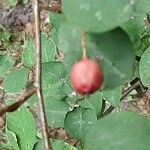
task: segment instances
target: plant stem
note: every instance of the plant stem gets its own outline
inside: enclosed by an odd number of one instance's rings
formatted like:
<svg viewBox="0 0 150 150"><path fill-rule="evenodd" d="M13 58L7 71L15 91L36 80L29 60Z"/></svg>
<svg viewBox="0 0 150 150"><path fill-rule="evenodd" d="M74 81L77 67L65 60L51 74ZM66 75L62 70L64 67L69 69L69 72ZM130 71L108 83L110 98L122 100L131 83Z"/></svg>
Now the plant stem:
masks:
<svg viewBox="0 0 150 150"><path fill-rule="evenodd" d="M36 52L35 59L36 57L35 74L35 86L37 89L37 94L39 106L40 119L42 127L43 136L44 142L45 150L49 150L52 149L49 143L48 132L47 122L46 118L45 111L44 101L42 93L42 84L41 80L42 76L41 77L42 72L41 59L42 55L41 50L41 41L40 28L40 24L39 11L38 0L34 0L34 8L35 24L35 44L36 50L35 54Z"/></svg>
<svg viewBox="0 0 150 150"><path fill-rule="evenodd" d="M87 54L86 43L86 32L82 32L81 42L82 46L82 56L83 60L85 58L87 58Z"/></svg>
<svg viewBox="0 0 150 150"><path fill-rule="evenodd" d="M130 87L126 90L124 92L121 97L120 101L121 101L132 91L138 87L141 83L142 82L138 81L135 83ZM105 116L112 112L115 108L116 107L110 106L100 117L100 118Z"/></svg>
<svg viewBox="0 0 150 150"><path fill-rule="evenodd" d="M27 90L23 93L21 95L16 101L16 102L8 106L6 106L0 110L0 118L2 116L7 112L12 112L18 109L24 102L28 100L28 98L29 98L36 92L36 88L32 88L32 89Z"/></svg>

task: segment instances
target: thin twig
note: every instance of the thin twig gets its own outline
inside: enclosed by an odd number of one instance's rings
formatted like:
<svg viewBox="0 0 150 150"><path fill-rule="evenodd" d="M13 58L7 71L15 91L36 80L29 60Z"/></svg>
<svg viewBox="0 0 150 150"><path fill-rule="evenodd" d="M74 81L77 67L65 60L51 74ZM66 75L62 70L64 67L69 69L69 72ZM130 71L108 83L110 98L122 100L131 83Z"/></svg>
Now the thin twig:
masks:
<svg viewBox="0 0 150 150"><path fill-rule="evenodd" d="M7 112L12 112L18 109L24 102L28 100L28 98L29 98L36 92L36 88L31 88L33 89L27 90L23 93L21 95L16 101L16 102L10 105L5 107L0 110L0 118L2 116Z"/></svg>
<svg viewBox="0 0 150 150"><path fill-rule="evenodd" d="M49 143L48 132L47 122L45 113L44 98L43 100L42 90L41 83L42 85L41 78L41 70L42 72L41 63L41 56L42 58L41 49L41 41L40 30L40 26L39 11L38 0L34 0L34 6L33 4L34 8L35 22L35 38L36 56L35 54L36 58L35 73L35 86L37 89L37 94L39 106L40 119L42 127L43 136L44 142L45 150L50 150L51 148Z"/></svg>
<svg viewBox="0 0 150 150"><path fill-rule="evenodd" d="M86 43L86 32L82 32L82 36L81 34L82 37L81 37L82 51L82 58L87 58L87 54Z"/></svg>
<svg viewBox="0 0 150 150"><path fill-rule="evenodd" d="M141 83L142 82L138 81L135 83L127 89L125 90L120 99L121 102L127 95L141 84ZM112 112L115 108L116 107L111 106L99 117L103 117L107 115Z"/></svg>

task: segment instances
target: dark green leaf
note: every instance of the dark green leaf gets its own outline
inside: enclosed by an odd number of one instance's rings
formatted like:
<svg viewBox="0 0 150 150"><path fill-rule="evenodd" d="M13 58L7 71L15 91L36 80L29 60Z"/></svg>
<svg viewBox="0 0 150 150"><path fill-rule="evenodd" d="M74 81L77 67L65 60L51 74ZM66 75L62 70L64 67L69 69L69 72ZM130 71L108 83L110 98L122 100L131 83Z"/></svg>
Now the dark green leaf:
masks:
<svg viewBox="0 0 150 150"><path fill-rule="evenodd" d="M75 108L73 111L69 112L68 113L65 120L65 128L68 133L75 138L80 139L80 140L84 138L85 134L90 127L94 125L93 124L97 121L97 117L95 112L92 110L88 108L84 108L78 107L80 108Z"/></svg>
<svg viewBox="0 0 150 150"><path fill-rule="evenodd" d="M149 86L150 84L150 46L143 54L140 61L139 71L141 80L142 82L145 86Z"/></svg>
<svg viewBox="0 0 150 150"><path fill-rule="evenodd" d="M19 148L20 146L20 150L32 150L34 145L36 142L36 127L35 122L32 115L27 108L23 107L21 107L16 111L12 113L9 113L6 115L7 129L15 133L17 137Z"/></svg>
<svg viewBox="0 0 150 150"><path fill-rule="evenodd" d="M93 127L88 130L85 141L84 142L84 146L85 150L149 150L150 136L150 123L149 119L145 118L134 113L128 112L123 112L121 113L115 113L108 116L98 121Z"/></svg>
<svg viewBox="0 0 150 150"><path fill-rule="evenodd" d="M134 11L137 13L146 13L150 11L150 6L149 8L150 2L149 0L136 0L134 4L134 0L133 2L134 6L133 4L134 8Z"/></svg>
<svg viewBox="0 0 150 150"><path fill-rule="evenodd" d="M85 31L96 32L102 32L107 31L113 29L127 21L131 16L133 9L132 11L132 6L128 0L119 1L117 0L91 0L79 0L73 1L67 0L63 0L62 3L62 7L63 11L67 18L70 24L75 26L79 27Z"/></svg>
<svg viewBox="0 0 150 150"><path fill-rule="evenodd" d="M118 86L129 79L131 75L132 67L133 69L134 56L132 44L127 35L124 31L119 28L116 29L111 31L103 34L89 34L87 38L87 46L90 50L95 52L99 58L103 72L104 78L103 88L105 89L109 89L114 88Z"/></svg>
<svg viewBox="0 0 150 150"><path fill-rule="evenodd" d="M99 91L95 93L91 95L90 95L83 100L81 101L80 106L85 107L83 108L88 108L94 111L95 111L95 112L98 116L101 111L102 103L102 98L103 98L101 93Z"/></svg>
<svg viewBox="0 0 150 150"><path fill-rule="evenodd" d="M60 127L64 127L64 120L66 115L69 110L69 106L66 102L62 101L59 100L52 97L46 97L45 100L45 109L47 118L48 124L49 125L52 127L56 127L54 128Z"/></svg>
<svg viewBox="0 0 150 150"><path fill-rule="evenodd" d="M122 93L122 88L121 87L117 87L117 88L110 90L103 91L103 95L106 100L109 101L112 106L117 107L119 106L120 101Z"/></svg>
<svg viewBox="0 0 150 150"><path fill-rule="evenodd" d="M149 19L147 17L147 15L139 14L137 14L133 17L121 27L126 31L130 38L133 43L134 51L137 56L141 56L146 49L150 46L150 43L148 39L149 39L149 33L148 28L149 30L149 24L145 22L149 21L145 19Z"/></svg>
<svg viewBox="0 0 150 150"><path fill-rule="evenodd" d="M53 97L57 99L61 99L66 95L64 90L63 89L64 83L65 85L66 71L64 65L60 62L50 62L48 63L43 63L42 68L43 66L42 79L42 85L44 96L45 97Z"/></svg>
<svg viewBox="0 0 150 150"><path fill-rule="evenodd" d="M132 44L127 35L124 31L119 28L115 29L115 30L101 34L87 34L87 53L89 57L93 58L97 58L101 61L100 62L104 76L103 90L104 89L109 89L114 88L118 86L125 81L127 81L130 77L132 70L134 60L134 56ZM71 66L72 68L73 63L82 58L81 54L82 56L81 45L81 34L79 30L63 24L60 28L59 33L58 44L59 42L58 48L62 50L64 53L64 57L63 62L69 73Z"/></svg>
<svg viewBox="0 0 150 150"><path fill-rule="evenodd" d="M82 57L81 40L81 34L80 30L77 29L65 24L62 24L59 29L58 42L58 49L63 51L64 55L64 57L63 61L68 71L71 67L74 62L75 62Z"/></svg>

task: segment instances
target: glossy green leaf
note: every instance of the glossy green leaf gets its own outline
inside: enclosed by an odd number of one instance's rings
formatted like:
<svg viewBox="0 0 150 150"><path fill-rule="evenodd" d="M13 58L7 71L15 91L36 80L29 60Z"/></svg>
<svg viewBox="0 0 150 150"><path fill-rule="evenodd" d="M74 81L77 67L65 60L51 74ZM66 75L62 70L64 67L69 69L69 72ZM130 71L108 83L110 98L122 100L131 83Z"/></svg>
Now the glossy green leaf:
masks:
<svg viewBox="0 0 150 150"><path fill-rule="evenodd" d="M4 90L7 92L11 92L13 93L18 92L24 88L27 81L28 75L28 70L25 68L22 68L18 69L8 74L4 80L3 84L4 86Z"/></svg>
<svg viewBox="0 0 150 150"><path fill-rule="evenodd" d="M93 124L97 121L97 117L95 112L92 110L88 108L84 108L78 107L80 108L76 108L72 111L67 113L69 114L66 115L65 124L65 128L68 133L73 137L81 140L85 138L85 134L90 127L94 125Z"/></svg>
<svg viewBox="0 0 150 150"><path fill-rule="evenodd" d="M36 127L35 122L32 115L27 108L23 107L21 107L16 111L12 113L8 113L6 116L7 129L15 133L17 137L19 148L20 146L20 150L32 150L34 145L36 142Z"/></svg>
<svg viewBox="0 0 150 150"><path fill-rule="evenodd" d="M134 113L128 112L120 112L122 113L118 113L110 114L109 116L104 118L100 120L95 124L94 123L93 127L88 130L85 141L84 142L84 146L85 150L149 150L150 136L150 123L149 119L143 117Z"/></svg>
<svg viewBox="0 0 150 150"><path fill-rule="evenodd" d="M149 69L150 63L150 46L143 54L140 61L139 69L140 77L142 82L145 86L149 86L150 84L150 67Z"/></svg>
<svg viewBox="0 0 150 150"><path fill-rule="evenodd" d="M95 112L98 116L101 111L102 104L102 100L103 96L102 98L102 93L98 91L99 92L93 93L95 94L90 95L81 101L80 106L85 107L83 108L88 108L94 111L95 111Z"/></svg>
<svg viewBox="0 0 150 150"><path fill-rule="evenodd" d="M6 134L9 142L13 149L14 150L20 150L19 146L18 145L18 141L16 136L15 133L11 132L13 131L6 130Z"/></svg>
<svg viewBox="0 0 150 150"><path fill-rule="evenodd" d="M10 55L6 54L2 55L0 55L0 77L5 77L5 76L8 72L13 66L14 65L14 61L11 59Z"/></svg>
<svg viewBox="0 0 150 150"><path fill-rule="evenodd" d="M107 31L113 29L127 21L131 16L133 9L132 11L132 6L128 0L124 0L120 1L116 0L92 0L79 0L73 1L67 0L63 0L62 3L62 8L64 13L70 24L81 28L81 29L85 31L96 32L102 32Z"/></svg>
<svg viewBox="0 0 150 150"><path fill-rule="evenodd" d="M66 102L56 99L52 97L46 97L45 100L45 109L47 118L48 124L49 125L52 127L64 127L64 120L66 115L69 110L69 106Z"/></svg>
<svg viewBox="0 0 150 150"><path fill-rule="evenodd" d="M122 88L121 87L117 87L117 88L110 90L103 91L103 95L106 100L109 101L112 106L117 107L119 106L120 101L122 93Z"/></svg>

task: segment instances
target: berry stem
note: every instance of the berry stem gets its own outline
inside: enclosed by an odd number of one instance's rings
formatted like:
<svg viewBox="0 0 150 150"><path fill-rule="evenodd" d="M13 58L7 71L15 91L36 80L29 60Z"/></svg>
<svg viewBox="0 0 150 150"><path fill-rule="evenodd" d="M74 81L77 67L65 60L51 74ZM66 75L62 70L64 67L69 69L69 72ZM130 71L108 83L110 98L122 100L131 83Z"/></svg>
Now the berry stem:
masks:
<svg viewBox="0 0 150 150"><path fill-rule="evenodd" d="M82 46L82 56L83 60L85 58L87 58L87 54L86 43L86 32L82 32L82 39L81 40L82 44L81 42Z"/></svg>

